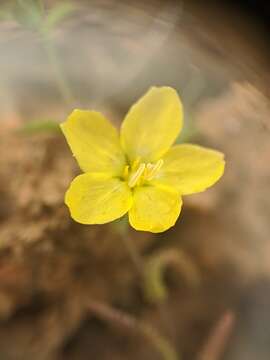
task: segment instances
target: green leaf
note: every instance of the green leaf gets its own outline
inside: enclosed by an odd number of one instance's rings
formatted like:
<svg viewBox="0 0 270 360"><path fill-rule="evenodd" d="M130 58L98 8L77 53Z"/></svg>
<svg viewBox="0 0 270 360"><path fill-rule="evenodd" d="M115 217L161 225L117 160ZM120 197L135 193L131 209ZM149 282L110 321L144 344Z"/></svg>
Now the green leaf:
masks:
<svg viewBox="0 0 270 360"><path fill-rule="evenodd" d="M10 20L14 19L13 15L10 9L3 9L1 10L0 11L0 21Z"/></svg>
<svg viewBox="0 0 270 360"><path fill-rule="evenodd" d="M46 18L44 24L48 31L49 30L50 30L60 23L63 20L69 16L73 13L75 9L74 5L68 2L62 2L62 3L55 5L49 12L49 13Z"/></svg>
<svg viewBox="0 0 270 360"><path fill-rule="evenodd" d="M39 121L32 121L25 124L19 129L19 132L25 134L31 134L48 132L53 133L60 133L60 128L58 123L54 121L49 120L45 121L41 121L37 120Z"/></svg>
<svg viewBox="0 0 270 360"><path fill-rule="evenodd" d="M13 9L13 16L16 21L21 25L31 29L34 30L38 30L42 27L44 12L43 14L43 9L40 4L38 0L17 0L16 6Z"/></svg>
<svg viewBox="0 0 270 360"><path fill-rule="evenodd" d="M144 271L144 293L146 297L150 302L155 303L162 303L167 299L168 295L168 291L167 284L165 280L165 272L169 266L171 267L185 277L190 287L197 288L201 283L201 276L197 267L189 257L186 253L178 249L166 249L151 256L145 264Z"/></svg>

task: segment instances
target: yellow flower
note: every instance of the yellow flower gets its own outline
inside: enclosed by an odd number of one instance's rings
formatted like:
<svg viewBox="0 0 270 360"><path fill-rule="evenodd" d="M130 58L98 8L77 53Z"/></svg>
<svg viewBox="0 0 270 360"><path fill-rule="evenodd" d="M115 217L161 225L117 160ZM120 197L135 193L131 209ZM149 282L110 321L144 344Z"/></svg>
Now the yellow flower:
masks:
<svg viewBox="0 0 270 360"><path fill-rule="evenodd" d="M182 106L178 94L172 87L152 87L140 100L131 107L122 124L119 137L118 130L100 113L93 111L74 110L65 122L61 126L63 132L72 151L84 173L74 179L66 193L65 201L70 210L72 218L81 224L103 224L119 218L128 212L130 224L137 230L148 231L156 233L164 231L173 226L179 216L182 204L181 196L202 191L214 184L222 175L224 171L224 162L222 153L191 144L184 144L172 146L181 131L183 120Z"/></svg>

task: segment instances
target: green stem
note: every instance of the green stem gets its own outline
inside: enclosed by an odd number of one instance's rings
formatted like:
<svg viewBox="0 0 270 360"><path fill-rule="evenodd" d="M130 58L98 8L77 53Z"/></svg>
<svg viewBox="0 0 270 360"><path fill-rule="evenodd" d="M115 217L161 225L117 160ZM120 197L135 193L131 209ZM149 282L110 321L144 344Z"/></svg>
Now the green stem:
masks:
<svg viewBox="0 0 270 360"><path fill-rule="evenodd" d="M117 227L117 231L124 246L136 270L140 277L144 278L144 261L142 257L131 238L128 231L129 227L128 221L126 218L122 218L116 225Z"/></svg>
<svg viewBox="0 0 270 360"><path fill-rule="evenodd" d="M39 8L40 8L43 13L45 9L43 0L37 0Z"/></svg>
<svg viewBox="0 0 270 360"><path fill-rule="evenodd" d="M142 335L151 342L161 356L165 360L179 360L178 356L170 342L157 332L150 324L140 321L133 317L119 310L113 308L107 305L91 300L88 305L89 310L93 312L97 316L103 320L108 321L115 325L119 325L130 331L136 332Z"/></svg>
<svg viewBox="0 0 270 360"><path fill-rule="evenodd" d="M127 235L121 236L121 238L122 242L125 247L127 252L131 259L137 272L138 272L139 276L143 277L144 275L144 270L143 272L144 267L144 263L142 258L135 245L134 247L134 243L128 234Z"/></svg>
<svg viewBox="0 0 270 360"><path fill-rule="evenodd" d="M170 342L159 334L151 325L144 323L139 323L141 330L145 335L152 343L158 351L163 357L164 360L180 360L179 357Z"/></svg>
<svg viewBox="0 0 270 360"><path fill-rule="evenodd" d="M184 275L189 285L195 288L200 285L200 275L199 271L196 266L188 256L182 250L168 249L153 255L146 261L145 268L145 293L147 297L151 302L160 303L164 302L168 298L168 293L167 286L164 279L164 274L167 267L172 266L176 270L182 275Z"/></svg>
<svg viewBox="0 0 270 360"><path fill-rule="evenodd" d="M143 285L147 282L148 275L145 268L145 262L133 241L128 231L129 225L127 218L124 218L119 221L115 223L116 229L127 252L137 272L141 279ZM146 337L148 337L163 356L164 360L173 360L177 359L177 355L172 345L166 340L158 334L155 329L152 328L152 326L143 324L140 329ZM164 308L159 307L159 311L161 319L168 319L164 312ZM158 304L159 299L155 299Z"/></svg>
<svg viewBox="0 0 270 360"><path fill-rule="evenodd" d="M68 105L75 102L75 99L73 95L71 90L64 73L55 47L49 36L48 32L46 30L42 31L42 39L43 45L45 50L56 81L59 91L61 94L63 99Z"/></svg>

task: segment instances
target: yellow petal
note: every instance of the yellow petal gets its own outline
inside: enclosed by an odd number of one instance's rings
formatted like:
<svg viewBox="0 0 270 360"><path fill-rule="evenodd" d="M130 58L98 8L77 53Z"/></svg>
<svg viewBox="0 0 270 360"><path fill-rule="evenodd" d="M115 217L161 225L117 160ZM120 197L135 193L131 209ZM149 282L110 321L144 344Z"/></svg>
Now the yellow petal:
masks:
<svg viewBox="0 0 270 360"><path fill-rule="evenodd" d="M119 137L117 131L107 119L103 117L103 115L94 111L74 110L65 122L61 126L63 132L71 149L81 168L85 172L106 172L116 176L122 174L125 163L125 158L121 149Z"/></svg>
<svg viewBox="0 0 270 360"><path fill-rule="evenodd" d="M116 178L111 178L100 174L88 173L77 176L72 182L65 196L65 202L70 209L71 217L78 222L84 224L101 224L109 222L121 217L128 211L132 203L132 194L126 183Z"/></svg>
<svg viewBox="0 0 270 360"><path fill-rule="evenodd" d="M139 158L144 162L153 162L159 159L170 147L176 139L182 127L183 118L182 111L182 105L179 97L177 93L173 88L167 87L152 87L142 98L131 107L122 124L121 131L121 143L131 162Z"/></svg>
<svg viewBox="0 0 270 360"><path fill-rule="evenodd" d="M152 182L156 184L161 184L176 188L182 195L185 195L203 191L207 188L211 186L220 179L224 172L225 163L223 154L217 151L205 148L200 146L189 144L184 144L180 145L177 145L171 148L163 158L164 162L162 167L157 176Z"/></svg>
<svg viewBox="0 0 270 360"><path fill-rule="evenodd" d="M154 233L162 232L173 226L180 214L182 202L178 192L163 189L158 187L150 186L141 186L134 188L133 199L133 205L129 212L129 221L132 227L137 230L153 232Z"/></svg>

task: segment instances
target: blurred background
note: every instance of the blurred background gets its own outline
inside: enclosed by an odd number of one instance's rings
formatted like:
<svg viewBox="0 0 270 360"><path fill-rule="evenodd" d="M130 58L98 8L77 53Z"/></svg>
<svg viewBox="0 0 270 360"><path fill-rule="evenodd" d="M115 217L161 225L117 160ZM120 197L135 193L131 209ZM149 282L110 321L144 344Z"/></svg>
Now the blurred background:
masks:
<svg viewBox="0 0 270 360"><path fill-rule="evenodd" d="M270 242L270 209L269 186L270 179L269 26L270 7L267 1L188 1L41 0L1 0L0 8L0 360L163 359L154 346L120 315L127 314L134 320L149 323L174 346L181 360L268 360L270 356ZM178 142L193 142L218 149L225 153L227 162L225 175L217 185L207 192L186 198L182 215L174 228L163 234L155 235L129 230L129 234L145 262L168 253L162 275L166 294L159 303L145 296L141 280L127 254L114 225L86 226L73 223L63 202L65 192L71 179L80 172L57 126L75 108L100 110L118 126L130 106L152 85L169 85L177 89L183 101L185 113L185 126ZM109 306L111 317L92 304Z"/></svg>

